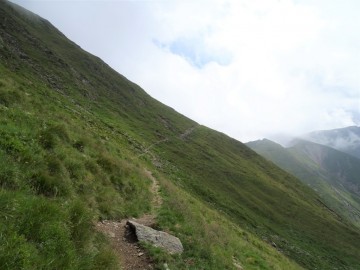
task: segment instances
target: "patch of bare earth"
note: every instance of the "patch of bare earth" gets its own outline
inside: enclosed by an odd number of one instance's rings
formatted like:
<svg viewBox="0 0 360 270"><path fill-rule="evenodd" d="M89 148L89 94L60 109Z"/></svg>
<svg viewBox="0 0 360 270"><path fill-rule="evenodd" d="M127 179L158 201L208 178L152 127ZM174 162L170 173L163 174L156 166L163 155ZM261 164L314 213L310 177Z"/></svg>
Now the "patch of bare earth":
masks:
<svg viewBox="0 0 360 270"><path fill-rule="evenodd" d="M128 219L125 219L119 222L115 221L105 220L97 223L96 227L101 232L108 236L114 251L119 259L123 270L139 270L154 269L153 262L142 248L138 244L136 237L126 224ZM162 199L159 193L159 184L158 182L151 172L145 169L145 174L152 182L150 189L153 195L152 204L153 210L154 210L160 207L162 203ZM147 214L137 219L133 218L133 220L140 224L151 227L155 225L155 214Z"/></svg>
<svg viewBox="0 0 360 270"><path fill-rule="evenodd" d="M159 192L160 192L160 188L159 184L157 180L152 174L149 170L145 169L144 171L146 176L152 181L152 183L150 189L151 192L153 196L152 202L152 206L153 210L155 210L161 207L162 203L162 199Z"/></svg>

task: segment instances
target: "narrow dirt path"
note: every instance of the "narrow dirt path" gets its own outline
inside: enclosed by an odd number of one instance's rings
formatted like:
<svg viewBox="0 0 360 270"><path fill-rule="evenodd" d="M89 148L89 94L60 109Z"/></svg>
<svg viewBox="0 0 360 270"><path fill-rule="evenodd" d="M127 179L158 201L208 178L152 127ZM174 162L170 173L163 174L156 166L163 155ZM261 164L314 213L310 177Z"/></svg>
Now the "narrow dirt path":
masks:
<svg viewBox="0 0 360 270"><path fill-rule="evenodd" d="M129 229L126 223L128 219L123 219L125 220L117 221L105 220L97 223L96 228L101 232L108 236L111 244L115 253L118 257L123 270L145 270L154 269L154 264L150 257L146 253L138 244L135 236ZM151 204L152 206L152 210L150 214L144 215L137 219L131 218L138 223L144 225L151 227L155 225L156 212L161 206L163 202L160 193L160 188L158 180L153 176L151 171L144 169L144 175L152 181L150 188L151 193L153 195ZM167 142L169 139L165 138L154 143L147 147L141 155L150 154L152 155L151 148L161 143ZM195 130L196 126L188 129L178 136L180 139L184 140Z"/></svg>
<svg viewBox="0 0 360 270"><path fill-rule="evenodd" d="M123 270L143 270L154 269L153 262L142 248L138 245L136 237L131 233L126 223L128 219L125 219L119 222L107 220L98 222L96 226L98 230L108 236L112 246L120 261ZM152 209L151 214L147 214L137 219L133 218L137 223L151 227L155 225L155 211L162 206L162 199L160 195L160 187L156 178L152 175L151 171L144 169L145 174L152 182L150 190L153 195L152 202Z"/></svg>
<svg viewBox="0 0 360 270"><path fill-rule="evenodd" d="M153 214L159 208L160 208L163 202L161 197L160 194L160 188L158 180L152 175L152 172L146 169L144 169L145 174L152 182L150 190L153 196L152 203L152 210Z"/></svg>
<svg viewBox="0 0 360 270"><path fill-rule="evenodd" d="M186 131L179 135L179 137L183 140L185 140L196 128L196 126L194 126L190 128L186 130Z"/></svg>
<svg viewBox="0 0 360 270"><path fill-rule="evenodd" d="M154 166L159 168L162 167L162 163L154 153L150 151L151 149L157 145L167 142L171 141L172 140L168 138L164 138L162 139L157 141L153 143L147 147L142 150L142 153L141 153L136 157L139 158L145 155L151 156L150 157ZM179 138L184 141L188 138L199 125L198 125L190 128L189 128L177 136Z"/></svg>
<svg viewBox="0 0 360 270"><path fill-rule="evenodd" d="M157 141L149 146L143 150L143 153L139 154L138 157L142 156L146 154L148 154L151 149L152 148L157 145L168 141L170 140L167 138L163 138L165 139L162 139L158 141Z"/></svg>
<svg viewBox="0 0 360 270"><path fill-rule="evenodd" d="M139 157L150 153L149 151L155 146L162 143L167 142L171 139L167 138L163 138L165 139L162 139L153 143L144 149L142 153L137 156ZM186 130L182 133L178 135L180 139L185 140L197 127L198 126L194 126Z"/></svg>

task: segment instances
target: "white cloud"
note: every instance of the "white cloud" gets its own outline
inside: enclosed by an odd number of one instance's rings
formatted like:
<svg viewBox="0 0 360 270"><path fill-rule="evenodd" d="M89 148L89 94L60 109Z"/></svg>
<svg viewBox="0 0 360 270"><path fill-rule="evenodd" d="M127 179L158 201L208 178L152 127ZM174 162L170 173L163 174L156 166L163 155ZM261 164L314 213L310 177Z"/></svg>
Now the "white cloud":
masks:
<svg viewBox="0 0 360 270"><path fill-rule="evenodd" d="M312 130L334 128L357 124L360 108L360 55L358 51L360 40L357 34L360 21L355 11L359 4L353 1L345 2L333 1L248 0L230 1L181 1L131 2L127 1L63 2L50 3L18 0L17 2L45 16L82 47L99 56L120 72L143 87L151 95L182 113L201 123L226 133L242 141L252 140L280 133L301 134Z"/></svg>

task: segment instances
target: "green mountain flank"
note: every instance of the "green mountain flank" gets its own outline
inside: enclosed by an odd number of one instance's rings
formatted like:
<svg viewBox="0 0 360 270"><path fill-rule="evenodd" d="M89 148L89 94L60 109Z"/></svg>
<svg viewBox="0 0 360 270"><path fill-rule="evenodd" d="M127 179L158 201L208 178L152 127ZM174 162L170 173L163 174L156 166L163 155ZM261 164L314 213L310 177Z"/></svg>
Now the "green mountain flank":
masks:
<svg viewBox="0 0 360 270"><path fill-rule="evenodd" d="M112 69L100 59L86 52L69 40L47 21L9 2L0 1L0 247L0 264L2 269L120 269L122 264L115 255L106 236L97 232L95 224L102 220L118 221L152 212L156 215L156 227L177 236L183 243L184 251L183 255L169 255L153 247L145 246L157 269L162 269L164 261L172 269L360 269L360 230L333 212L317 193L294 177L260 156L243 144L221 133L198 124L152 98L141 88ZM159 183L162 205L154 209L149 170Z"/></svg>
<svg viewBox="0 0 360 270"><path fill-rule="evenodd" d="M270 160L283 169L297 177L304 183L316 191L331 209L336 211L337 214L348 220L358 227L360 227L360 160L352 156L329 147L300 139L293 141L293 147L285 148L278 144L266 139L257 141L247 143L247 145L261 155Z"/></svg>

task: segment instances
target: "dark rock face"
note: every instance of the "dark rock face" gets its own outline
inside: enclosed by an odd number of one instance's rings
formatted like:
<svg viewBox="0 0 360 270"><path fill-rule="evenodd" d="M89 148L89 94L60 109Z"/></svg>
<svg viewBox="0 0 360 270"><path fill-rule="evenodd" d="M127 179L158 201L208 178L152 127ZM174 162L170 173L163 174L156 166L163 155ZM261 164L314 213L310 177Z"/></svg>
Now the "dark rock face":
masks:
<svg viewBox="0 0 360 270"><path fill-rule="evenodd" d="M155 230L147 226L142 225L137 223L133 221L128 221L127 224L130 228L136 235L138 241L142 241L163 249L171 254L179 254L183 252L183 247L181 241L176 237L169 234L165 232Z"/></svg>

